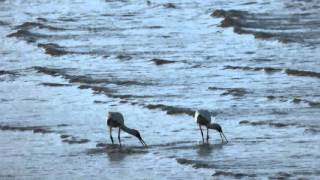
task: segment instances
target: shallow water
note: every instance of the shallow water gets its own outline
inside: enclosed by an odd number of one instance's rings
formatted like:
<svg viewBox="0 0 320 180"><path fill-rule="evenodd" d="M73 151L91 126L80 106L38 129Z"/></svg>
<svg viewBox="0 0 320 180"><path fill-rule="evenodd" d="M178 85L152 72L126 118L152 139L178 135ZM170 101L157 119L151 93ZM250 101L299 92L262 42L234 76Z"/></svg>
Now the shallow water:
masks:
<svg viewBox="0 0 320 180"><path fill-rule="evenodd" d="M1 151L0 177L4 179L67 178L148 179L207 179L218 178L225 179L298 178L317 179L320 175L320 146L319 141L320 135L319 114L320 100L319 81L320 73L318 57L320 53L319 39L320 29L318 17L320 10L317 1L279 1L259 2L247 1L176 1L169 3L165 1L150 2L144 1L43 1L0 1L0 68L0 133ZM149 147L142 148L138 140L122 132L123 148L111 144L105 121L107 111L121 111L124 115L127 126L138 129ZM202 144L201 135L191 115L195 109L208 109L215 117L215 121L221 125L228 139L228 144L221 143L218 132L210 132L210 144ZM117 129L112 133L117 143Z"/></svg>

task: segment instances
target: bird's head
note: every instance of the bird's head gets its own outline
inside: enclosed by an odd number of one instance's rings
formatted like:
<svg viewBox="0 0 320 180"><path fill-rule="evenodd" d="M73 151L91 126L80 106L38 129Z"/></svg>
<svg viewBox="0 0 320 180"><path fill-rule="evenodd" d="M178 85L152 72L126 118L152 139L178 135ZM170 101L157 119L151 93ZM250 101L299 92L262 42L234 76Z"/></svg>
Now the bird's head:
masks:
<svg viewBox="0 0 320 180"><path fill-rule="evenodd" d="M138 130L133 129L133 135L138 138L142 145L146 146L147 148L147 145L142 138Z"/></svg>

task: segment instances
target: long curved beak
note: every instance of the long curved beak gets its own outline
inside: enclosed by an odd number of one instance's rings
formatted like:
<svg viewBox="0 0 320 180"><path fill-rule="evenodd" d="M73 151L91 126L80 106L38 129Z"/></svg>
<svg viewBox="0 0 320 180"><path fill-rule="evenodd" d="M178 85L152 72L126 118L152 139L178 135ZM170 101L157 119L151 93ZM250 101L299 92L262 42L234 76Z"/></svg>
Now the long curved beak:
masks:
<svg viewBox="0 0 320 180"><path fill-rule="evenodd" d="M142 138L138 139L140 140L141 144L145 146L146 148L147 146L147 145L143 140Z"/></svg>
<svg viewBox="0 0 320 180"><path fill-rule="evenodd" d="M226 137L222 131L222 134L228 144L228 141Z"/></svg>

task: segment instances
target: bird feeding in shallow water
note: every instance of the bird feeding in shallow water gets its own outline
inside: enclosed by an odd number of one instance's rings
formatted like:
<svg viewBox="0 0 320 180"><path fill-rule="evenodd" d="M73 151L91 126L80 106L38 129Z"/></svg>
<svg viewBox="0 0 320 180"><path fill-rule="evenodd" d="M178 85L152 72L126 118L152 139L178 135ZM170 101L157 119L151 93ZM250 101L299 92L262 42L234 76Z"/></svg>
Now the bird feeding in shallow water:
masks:
<svg viewBox="0 0 320 180"><path fill-rule="evenodd" d="M109 128L110 132L110 138L112 142L113 145L114 143L112 135L112 128L119 128L118 133L118 138L120 146L121 147L120 131L122 130L138 138L142 145L147 146L147 145L143 140L139 132L140 131L134 130L136 129L131 129L125 126L124 121L123 115L119 112L109 112L107 118L106 117L107 124Z"/></svg>
<svg viewBox="0 0 320 180"><path fill-rule="evenodd" d="M210 113L206 110L197 110L194 117L196 122L198 125L201 132L203 143L204 143L203 131L202 130L201 126L205 126L207 129L207 143L209 139L209 132L208 134L209 129L213 129L219 132L222 142L224 142L223 138L223 136L227 143L228 141L224 134L220 125L216 123L211 123L211 117Z"/></svg>

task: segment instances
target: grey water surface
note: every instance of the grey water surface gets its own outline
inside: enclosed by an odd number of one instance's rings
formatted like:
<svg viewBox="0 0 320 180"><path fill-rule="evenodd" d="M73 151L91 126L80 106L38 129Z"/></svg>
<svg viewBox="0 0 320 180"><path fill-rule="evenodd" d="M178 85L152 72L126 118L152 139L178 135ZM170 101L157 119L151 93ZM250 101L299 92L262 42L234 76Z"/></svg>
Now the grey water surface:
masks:
<svg viewBox="0 0 320 180"><path fill-rule="evenodd" d="M45 0L41 1L25 0L0 0L0 179L269 179L318 179L320 175L320 60L320 6L318 0L286 0L257 1L245 0L191 1L89 0ZM143 148L137 139L123 132L122 137L123 148L111 144L105 120L108 111L119 111L124 114L126 126L139 130L149 148ZM219 134L211 129L209 144L203 144L200 132L192 116L195 109L206 109L210 111L215 122L222 126L230 143L221 143ZM114 139L117 144L117 130L113 130Z"/></svg>

